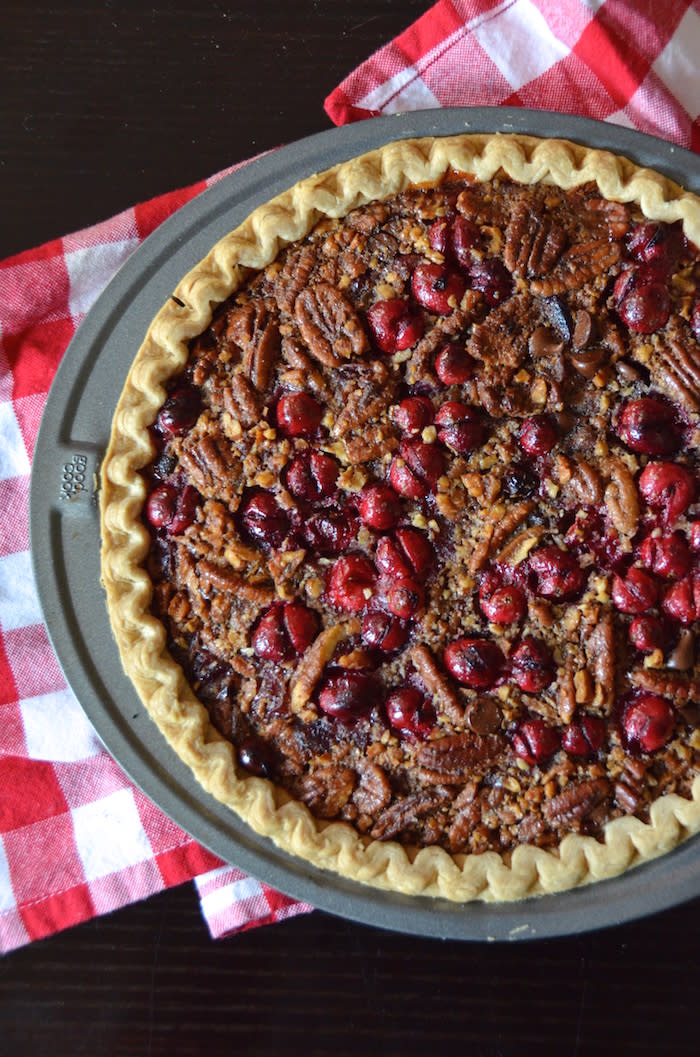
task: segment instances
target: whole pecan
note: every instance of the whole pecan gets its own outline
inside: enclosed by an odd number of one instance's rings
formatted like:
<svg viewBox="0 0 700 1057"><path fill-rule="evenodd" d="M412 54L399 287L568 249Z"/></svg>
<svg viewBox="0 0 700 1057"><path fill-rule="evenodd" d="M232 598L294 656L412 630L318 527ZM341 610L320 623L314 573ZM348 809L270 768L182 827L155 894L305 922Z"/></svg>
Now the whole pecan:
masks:
<svg viewBox="0 0 700 1057"><path fill-rule="evenodd" d="M327 283L319 283L302 290L297 297L294 306L294 314L302 337L311 354L321 363L329 367L336 367L349 357L362 355L369 349L369 342L358 315L350 303L337 288Z"/></svg>

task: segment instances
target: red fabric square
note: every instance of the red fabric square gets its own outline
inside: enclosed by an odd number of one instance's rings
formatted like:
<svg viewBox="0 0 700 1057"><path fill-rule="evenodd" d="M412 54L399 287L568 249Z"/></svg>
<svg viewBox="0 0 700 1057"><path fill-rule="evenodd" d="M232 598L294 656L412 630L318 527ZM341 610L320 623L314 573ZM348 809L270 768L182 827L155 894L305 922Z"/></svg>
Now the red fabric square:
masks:
<svg viewBox="0 0 700 1057"><path fill-rule="evenodd" d="M44 625L37 624L4 632L6 656L17 686L21 688L22 699L29 698L64 689L66 684L63 674L47 635Z"/></svg>
<svg viewBox="0 0 700 1057"><path fill-rule="evenodd" d="M86 882L83 866L75 845L73 822L69 812L7 833L3 837L13 891L18 905L44 899L48 893L59 895Z"/></svg>
<svg viewBox="0 0 700 1057"><path fill-rule="evenodd" d="M17 400L28 395L48 392L59 363L75 331L72 321L68 317L48 322L41 322L28 326L19 333L3 333L3 340L6 356L14 377L13 398Z"/></svg>
<svg viewBox="0 0 700 1057"><path fill-rule="evenodd" d="M0 788L2 792L0 799L0 832L7 833L65 813L68 806L52 764L13 756L0 759Z"/></svg>
<svg viewBox="0 0 700 1057"><path fill-rule="evenodd" d="M197 843L191 841L181 846L156 855L156 861L166 887L177 885L223 865L221 860Z"/></svg>
<svg viewBox="0 0 700 1057"><path fill-rule="evenodd" d="M484 9L498 6L502 0L469 0L460 4L460 11L448 0L443 1L422 16L396 39L395 44L407 58L409 64L413 64L425 57L427 53L438 47L453 33L462 28L464 23L479 15L484 13Z"/></svg>
<svg viewBox="0 0 700 1057"><path fill-rule="evenodd" d="M6 261L0 264L0 280L4 294L0 300L0 324L4 339L9 335L20 335L28 326L64 318L68 315L69 295L69 277L64 257L60 255L37 261L11 264Z"/></svg>
<svg viewBox="0 0 700 1057"><path fill-rule="evenodd" d="M15 702L0 704L0 756L14 756L25 757L27 753L27 748L22 714L19 704ZM0 676L0 691L4 692L5 688L2 684L2 676Z"/></svg>
<svg viewBox="0 0 700 1057"><path fill-rule="evenodd" d="M18 693L13 672L8 655L5 641L7 634L6 632L4 637L0 635L0 705L16 702L18 699Z"/></svg>
<svg viewBox="0 0 700 1057"><path fill-rule="evenodd" d="M95 916L95 911L87 884L81 884L55 895L41 899L20 908L22 920L31 940L40 939L63 929L87 920Z"/></svg>
<svg viewBox="0 0 700 1057"><path fill-rule="evenodd" d="M179 208L206 188L206 181L202 180L190 186L173 191L135 206L134 211L138 236L143 240L149 235L166 219Z"/></svg>
<svg viewBox="0 0 700 1057"><path fill-rule="evenodd" d="M28 550L29 546L29 532L27 512L29 499L29 476L16 477L0 480L0 510L4 512L11 512L11 516L3 516L0 520L0 557Z"/></svg>
<svg viewBox="0 0 700 1057"><path fill-rule="evenodd" d="M0 277L3 269L39 262L46 261L56 257L61 257L63 252L63 245L62 240L58 238L45 243L37 247L21 252L6 259L0 263Z"/></svg>

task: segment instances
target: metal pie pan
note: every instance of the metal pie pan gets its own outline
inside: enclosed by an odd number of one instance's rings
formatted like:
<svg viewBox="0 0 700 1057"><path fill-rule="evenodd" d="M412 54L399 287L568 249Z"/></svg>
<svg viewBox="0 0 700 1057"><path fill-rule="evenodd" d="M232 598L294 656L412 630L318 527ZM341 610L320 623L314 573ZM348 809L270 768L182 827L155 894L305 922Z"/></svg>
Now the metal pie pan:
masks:
<svg viewBox="0 0 700 1057"><path fill-rule="evenodd" d="M153 233L122 267L87 315L65 355L49 395L36 444L31 484L30 515L32 557L45 623L65 676L104 744L137 785L180 826L217 855L285 893L331 913L371 925L424 936L469 940L517 940L568 935L622 923L669 907L700 895L700 838L691 839L667 855L614 879L560 894L504 904L454 904L446 900L386 893L324 872L278 849L204 791L166 743L124 675L110 627L100 580L97 471L108 440L112 415L132 360L151 321L184 274L204 257L214 242L242 222L252 209L307 176L395 139L466 132L519 132L545 137L559 137L610 150L663 173L690 190L700 193L700 158L663 141L616 126L559 114L510 108L461 108L419 112L376 119L314 135L263 157L221 181L183 207Z"/></svg>

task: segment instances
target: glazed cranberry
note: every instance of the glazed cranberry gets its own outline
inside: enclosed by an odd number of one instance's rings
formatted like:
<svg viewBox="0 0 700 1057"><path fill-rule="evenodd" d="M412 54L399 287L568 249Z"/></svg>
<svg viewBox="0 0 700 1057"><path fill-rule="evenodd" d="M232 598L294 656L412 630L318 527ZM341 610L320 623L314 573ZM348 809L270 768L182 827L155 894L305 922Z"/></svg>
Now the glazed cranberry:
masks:
<svg viewBox="0 0 700 1057"><path fill-rule="evenodd" d="M182 533L195 521L197 510L201 501L201 497L195 488L188 484L181 488L177 487L173 482L168 482L151 491L145 507L146 517L155 529L164 529L168 534L175 535Z"/></svg>
<svg viewBox="0 0 700 1057"><path fill-rule="evenodd" d="M574 554L562 550L555 545L548 545L536 551L529 560L529 568L536 578L535 590L540 596L557 601L567 601L576 597L586 584L587 574L579 565Z"/></svg>
<svg viewBox="0 0 700 1057"><path fill-rule="evenodd" d="M665 613L674 620L686 626L700 619L700 572L695 571L683 579L675 583L665 591L662 601L662 608Z"/></svg>
<svg viewBox="0 0 700 1057"><path fill-rule="evenodd" d="M628 614L642 614L655 605L658 598L658 585L652 576L643 569L633 566L628 570L627 574L623 577L617 573L613 575L612 588L612 600L617 609Z"/></svg>
<svg viewBox="0 0 700 1057"><path fill-rule="evenodd" d="M436 416L435 422L438 429L438 436L441 442L460 454L465 454L481 446L487 438L487 430L483 419L479 411L463 403L455 401L449 401L441 406Z"/></svg>
<svg viewBox="0 0 700 1057"><path fill-rule="evenodd" d="M639 548L639 557L645 567L657 575L666 578L680 578L688 572L691 564L691 554L684 536L679 531L668 535L659 537L649 536L643 540Z"/></svg>
<svg viewBox="0 0 700 1057"><path fill-rule="evenodd" d="M626 705L622 715L622 731L625 747L628 751L649 753L653 753L664 747L672 734L675 724L674 710L666 699L656 694L644 692L634 696Z"/></svg>
<svg viewBox="0 0 700 1057"><path fill-rule="evenodd" d="M435 710L420 691L411 687L404 687L391 692L385 701L385 710L391 727L401 732L423 739L427 738L435 726L437 719Z"/></svg>
<svg viewBox="0 0 700 1057"><path fill-rule="evenodd" d="M392 300L376 302L367 312L367 321L376 346L384 353L389 354L410 348L423 334L423 319L411 306L408 302L397 298Z"/></svg>
<svg viewBox="0 0 700 1057"><path fill-rule="evenodd" d="M431 248L444 255L448 250L450 219L445 216L436 219L431 225L428 234L429 241Z"/></svg>
<svg viewBox="0 0 700 1057"><path fill-rule="evenodd" d="M416 580L409 578L403 578L392 582L386 591L387 605L392 614L399 618L406 620L414 617L423 606L425 601L424 590Z"/></svg>
<svg viewBox="0 0 700 1057"><path fill-rule="evenodd" d="M560 747L560 739L557 731L550 727L540 717L523 721L517 727L512 740L513 748L516 754L532 766L544 762L556 753Z"/></svg>
<svg viewBox="0 0 700 1057"><path fill-rule="evenodd" d="M538 416L523 421L520 429L518 438L520 446L525 453L534 458L548 454L558 441L557 432L550 420L545 416Z"/></svg>
<svg viewBox="0 0 700 1057"><path fill-rule="evenodd" d="M396 525L402 513L401 504L394 490L387 484L374 484L364 488L360 494L359 505L359 514L363 523L376 530L388 530Z"/></svg>
<svg viewBox="0 0 700 1057"><path fill-rule="evenodd" d="M512 585L504 585L497 574L486 574L482 580L479 591L479 601L481 609L488 620L494 623L504 625L515 623L524 617L527 607L526 597L519 587Z"/></svg>
<svg viewBox="0 0 700 1057"><path fill-rule="evenodd" d="M462 276L443 265L424 263L417 266L411 278L411 287L413 295L418 303L432 313L440 315L448 315L457 307L463 296L466 288L466 283Z"/></svg>
<svg viewBox="0 0 700 1057"><path fill-rule="evenodd" d="M470 268L469 273L472 287L482 293L487 304L491 307L496 307L509 298L513 291L513 277L501 260L497 258L490 258L480 261L475 261Z"/></svg>
<svg viewBox="0 0 700 1057"><path fill-rule="evenodd" d="M374 590L376 579L376 569L370 560L363 555L351 554L339 558L332 567L328 582L327 592L332 605L341 611L357 613L364 609Z"/></svg>
<svg viewBox="0 0 700 1057"><path fill-rule="evenodd" d="M562 735L562 746L571 755L582 757L591 757L601 748L605 740L605 723L600 717L584 714L566 727Z"/></svg>
<svg viewBox="0 0 700 1057"><path fill-rule="evenodd" d="M194 388L187 386L182 386L171 393L164 403L157 417L156 424L161 432L170 435L182 435L194 426L199 416L201 408L201 401L198 393Z"/></svg>
<svg viewBox="0 0 700 1057"><path fill-rule="evenodd" d="M629 236L627 244L630 255L637 260L653 267L660 276L673 274L684 250L684 239L681 222L677 222L671 225L660 222L645 222L636 226Z"/></svg>
<svg viewBox="0 0 700 1057"><path fill-rule="evenodd" d="M675 463L653 462L644 467L639 479L639 491L648 506L662 511L666 522L671 524L694 502L696 491L696 480L694 474L684 466Z"/></svg>
<svg viewBox="0 0 700 1057"><path fill-rule="evenodd" d="M400 649L404 644L408 636L408 628L397 619L382 611L368 613L363 617L361 633L364 642L372 649L377 649L387 653Z"/></svg>
<svg viewBox="0 0 700 1057"><path fill-rule="evenodd" d="M444 663L451 675L462 684L476 690L488 689L494 685L503 670L505 659L501 650L495 642L487 639L469 637L456 640L448 644L444 652Z"/></svg>
<svg viewBox="0 0 700 1057"><path fill-rule="evenodd" d="M165 483L153 490L148 497L146 504L145 511L148 520L155 529L167 528L170 523L175 512L178 494L177 488L172 483Z"/></svg>
<svg viewBox="0 0 700 1057"><path fill-rule="evenodd" d="M237 757L240 764L246 771L258 777L272 778L274 771L274 763L272 751L268 745L260 738L252 736L243 740L237 748Z"/></svg>
<svg viewBox="0 0 700 1057"><path fill-rule="evenodd" d="M674 453L681 444L673 410L667 403L652 397L643 397L627 402L623 407L618 418L617 431L621 439L629 449L639 454L654 455L668 455Z"/></svg>
<svg viewBox="0 0 700 1057"><path fill-rule="evenodd" d="M700 521L694 521L690 527L690 545L693 552L698 554L700 551Z"/></svg>
<svg viewBox="0 0 700 1057"><path fill-rule="evenodd" d="M320 425L323 415L323 410L314 398L304 391L288 393L281 397L277 405L277 423L280 430L284 435L291 437L307 437L316 433Z"/></svg>
<svg viewBox="0 0 700 1057"><path fill-rule="evenodd" d="M414 433L420 432L434 421L434 409L430 398L419 396L405 398L398 406L394 417L399 428L405 432Z"/></svg>
<svg viewBox="0 0 700 1057"><path fill-rule="evenodd" d="M378 541L375 556L376 565L383 574L391 579L412 578L425 579L429 573L434 561L434 552L430 541L423 533L416 529L406 527L397 529L393 537L383 537Z"/></svg>
<svg viewBox="0 0 700 1057"><path fill-rule="evenodd" d="M528 498L537 492L539 487L539 478L532 470L523 465L515 464L507 467L502 480L502 488L505 494L512 498Z"/></svg>
<svg viewBox="0 0 700 1057"><path fill-rule="evenodd" d="M665 651L669 644L670 637L667 626L658 616L646 614L636 616L630 625L628 634L632 645L641 653L650 654L658 650Z"/></svg>
<svg viewBox="0 0 700 1057"><path fill-rule="evenodd" d="M390 483L396 492L410 499L419 500L436 490L438 480L444 469L444 459L442 453L434 446L417 439L402 441L399 451L399 456L393 460L390 470Z"/></svg>
<svg viewBox="0 0 700 1057"><path fill-rule="evenodd" d="M330 456L316 451L302 453L294 458L289 465L286 475L286 486L292 495L309 503L331 495L335 492L339 468L335 460Z"/></svg>
<svg viewBox="0 0 700 1057"><path fill-rule="evenodd" d="M319 693L318 703L321 710L334 718L347 721L368 713L374 705L377 691L374 681L368 673L355 670L332 672L326 679Z"/></svg>
<svg viewBox="0 0 700 1057"><path fill-rule="evenodd" d="M510 659L511 676L518 687L525 693L538 693L545 689L554 679L555 667L552 655L548 646L541 640L531 636L524 638L514 651Z"/></svg>
<svg viewBox="0 0 700 1057"><path fill-rule="evenodd" d="M320 554L329 555L339 554L347 551L355 541L359 527L358 519L351 515L347 511L334 509L313 514L305 520L302 526L302 533L305 541L311 549Z"/></svg>
<svg viewBox="0 0 700 1057"><path fill-rule="evenodd" d="M442 383L447 386L464 384L472 378L476 367L476 362L459 343L453 342L443 345L439 350L435 359L435 372Z"/></svg>
<svg viewBox="0 0 700 1057"><path fill-rule="evenodd" d="M299 601L292 601L285 604L275 604L266 611L258 622L251 639L251 644L257 656L264 660L279 662L286 660L295 655L302 655L313 641L316 635L318 624L316 614Z"/></svg>
<svg viewBox="0 0 700 1057"><path fill-rule="evenodd" d="M244 504L242 510L242 521L246 532L255 541L273 547L278 547L289 532L289 526L286 514L278 505L273 493L261 491L250 497Z"/></svg>
<svg viewBox="0 0 700 1057"><path fill-rule="evenodd" d="M480 249L482 244L482 238L480 229L474 222L460 215L451 222L449 237L451 254L461 267L473 274L476 261L472 251Z"/></svg>
<svg viewBox="0 0 700 1057"><path fill-rule="evenodd" d="M667 322L670 314L671 302L670 295L665 286L660 283L656 283L643 286L635 290L622 301L618 308L618 314L627 328L635 333L650 334L663 328Z"/></svg>

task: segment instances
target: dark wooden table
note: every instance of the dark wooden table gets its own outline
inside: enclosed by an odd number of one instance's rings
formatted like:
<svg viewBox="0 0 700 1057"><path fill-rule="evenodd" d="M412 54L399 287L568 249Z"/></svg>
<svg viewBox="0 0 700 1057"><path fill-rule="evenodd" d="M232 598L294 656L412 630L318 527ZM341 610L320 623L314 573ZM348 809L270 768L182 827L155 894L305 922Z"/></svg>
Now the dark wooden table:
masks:
<svg viewBox="0 0 700 1057"><path fill-rule="evenodd" d="M10 954L0 962L0 1053L9 1057L214 1055L225 1052L264 1055L440 1054L453 1050L471 1057L535 1054L698 1054L697 1000L700 900L639 922L581 937L513 945L483 945L410 938L339 920L319 912L214 943L209 938L190 884ZM199 179L253 153L330 127L321 105L326 94L358 63L427 9L427 0L295 0L141 4L131 0L92 0L69 6L6 0L3 10L0 76L0 258L109 216L134 202Z"/></svg>

